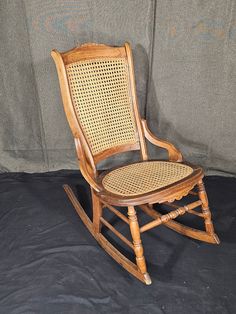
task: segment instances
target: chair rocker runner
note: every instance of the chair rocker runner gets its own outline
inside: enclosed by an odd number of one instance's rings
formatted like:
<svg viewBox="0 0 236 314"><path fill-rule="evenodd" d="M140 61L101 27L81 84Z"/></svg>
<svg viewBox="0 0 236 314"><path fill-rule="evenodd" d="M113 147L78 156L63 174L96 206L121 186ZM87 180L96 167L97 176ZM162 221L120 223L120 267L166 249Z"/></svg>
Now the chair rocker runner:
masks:
<svg viewBox="0 0 236 314"><path fill-rule="evenodd" d="M127 43L121 47L112 47L101 44L87 43L63 53L53 50L51 54L56 64L65 112L73 135L82 174L91 187L93 214L92 220L88 217L69 185L64 185L64 189L86 227L108 254L112 257L129 272L144 283L151 284L151 280L147 270L141 236L143 232L162 224L182 234L195 239L211 243L219 243L219 239L214 232L207 196L202 179L204 175L203 170L199 167L184 163L181 153L171 144L158 138L149 130L145 120L140 119L137 100L131 46ZM99 174L96 167L99 162L115 154L136 150L140 151L140 162L132 163L105 171ZM102 232L102 226L108 228L130 248L135 252L136 264L127 258L105 238ZM129 226L132 242L118 231L102 216L105 209L111 211ZM203 219L205 224L205 232L185 226L174 220L178 216L186 213L197 215ZM157 146L168 150L169 161L149 160L146 145L146 140ZM152 221L140 227L137 216L135 206L151 217ZM188 194L195 195L196 201L181 207L175 204L175 200L179 200ZM152 207L156 203L168 205L173 210L166 214L161 214ZM201 206L201 212L194 209ZM115 206L121 207L119 211ZM192 191L197 187L197 192Z"/></svg>

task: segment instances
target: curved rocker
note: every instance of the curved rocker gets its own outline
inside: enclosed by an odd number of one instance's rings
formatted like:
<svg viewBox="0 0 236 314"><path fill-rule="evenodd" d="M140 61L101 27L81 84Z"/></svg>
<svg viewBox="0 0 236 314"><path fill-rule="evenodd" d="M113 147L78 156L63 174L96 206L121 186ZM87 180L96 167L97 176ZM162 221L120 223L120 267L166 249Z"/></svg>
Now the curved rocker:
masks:
<svg viewBox="0 0 236 314"><path fill-rule="evenodd" d="M99 232L99 233L95 231L94 225L93 223L87 215L81 205L71 188L67 185L63 185L63 187L65 191L73 205L76 211L84 224L88 229L93 236L109 255L113 258L123 267L127 270L134 276L141 281L148 285L152 284L151 283L151 279L148 273L146 272L145 274L141 273L137 265L132 262L128 259L121 253Z"/></svg>
<svg viewBox="0 0 236 314"><path fill-rule="evenodd" d="M210 243L218 244L219 240L214 231L206 192L202 180L204 175L201 168L183 162L182 154L174 145L157 137L148 129L146 121L140 118L136 93L132 54L130 46L127 42L123 47L117 47L88 43L63 53L53 50L51 54L56 64L64 108L75 142L81 172L91 188L93 211L93 216L92 220L88 217L69 185L64 185L64 189L81 219L90 232L107 253L131 274L146 284L151 284L151 280L147 270L141 238L143 233L162 224L182 234L192 238ZM141 160L137 163L132 163L103 172L99 174L97 170L97 164L101 161L116 154L139 149ZM108 228L134 252L136 263L131 262L108 241L102 233L102 226ZM197 230L178 223L173 219L186 213L192 214L204 219L205 231ZM131 240L122 235L110 222L104 219L103 210L109 210L127 224L130 230ZM169 157L168 161L149 160L146 143L147 140L157 146L167 150ZM140 227L134 206L138 206L154 220ZM193 193L196 197L195 201L180 207L174 201ZM154 210L151 204L157 204L169 205L173 210L163 215ZM203 211L194 210L200 206ZM197 193L193 192L194 187L198 189ZM120 206L119 211L115 206Z"/></svg>

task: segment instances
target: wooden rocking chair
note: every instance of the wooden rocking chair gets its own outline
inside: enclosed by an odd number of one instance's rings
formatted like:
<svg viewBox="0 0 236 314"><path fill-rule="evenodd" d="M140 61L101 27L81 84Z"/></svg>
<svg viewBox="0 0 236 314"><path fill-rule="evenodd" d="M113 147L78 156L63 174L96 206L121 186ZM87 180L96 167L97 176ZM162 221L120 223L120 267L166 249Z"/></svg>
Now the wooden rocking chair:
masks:
<svg viewBox="0 0 236 314"><path fill-rule="evenodd" d="M206 193L202 179L204 175L201 168L183 162L182 154L171 144L156 137L148 128L145 120L140 119L137 100L131 46L127 43L121 47L112 47L101 44L87 43L63 53L53 50L51 54L56 64L65 112L74 137L76 149L80 163L80 169L84 177L91 187L93 210L93 218L91 222L69 185L64 185L65 190L80 217L90 232L108 254L112 257L129 272L147 285L151 284L151 280L147 270L141 238L142 233L161 224L189 237L206 242L219 244L219 240L214 231ZM116 154L139 149L141 157L140 161L99 173L96 168L98 162ZM135 252L136 264L131 261L109 242L102 233L102 224L109 229ZM114 228L103 216L104 207L111 211L129 226L132 239L132 242ZM178 216L186 213L196 215L204 219L206 232L185 226L174 220ZM169 161L149 160L145 140L168 151ZM134 205L138 207L154 220L140 227ZM196 196L197 200L183 206L179 206L173 202L189 194ZM173 210L166 214L161 214L154 209L152 205L156 203L161 203L169 206ZM200 206L202 211L193 210ZM192 191L195 186L198 192ZM124 207L128 208L127 215Z"/></svg>

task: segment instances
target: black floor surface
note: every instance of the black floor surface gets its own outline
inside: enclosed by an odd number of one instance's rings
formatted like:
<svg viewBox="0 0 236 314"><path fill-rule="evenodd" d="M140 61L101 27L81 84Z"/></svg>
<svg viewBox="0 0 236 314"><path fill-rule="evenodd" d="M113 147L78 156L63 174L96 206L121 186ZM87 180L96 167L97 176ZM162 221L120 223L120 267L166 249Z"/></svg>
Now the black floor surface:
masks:
<svg viewBox="0 0 236 314"><path fill-rule="evenodd" d="M152 286L146 286L131 276L104 252L83 225L72 206L62 188L62 184L69 183L78 194L84 207L90 212L89 191L78 171L61 171L47 174L0 174L1 205L0 218L0 314L28 314L39 313L46 314L122 313L139 314L143 313L190 314L200 313L217 314L236 313L236 245L236 225L235 221L236 203L236 179L216 176L206 178L205 181L213 216L216 231L222 243L218 246L200 242L182 236L162 226L144 234L143 240L148 268L153 282ZM186 217L185 221L190 225L201 226L200 218ZM116 219L111 222L127 235L129 231ZM120 242L116 243L127 255L131 255ZM111 238L110 233L105 231L106 237Z"/></svg>

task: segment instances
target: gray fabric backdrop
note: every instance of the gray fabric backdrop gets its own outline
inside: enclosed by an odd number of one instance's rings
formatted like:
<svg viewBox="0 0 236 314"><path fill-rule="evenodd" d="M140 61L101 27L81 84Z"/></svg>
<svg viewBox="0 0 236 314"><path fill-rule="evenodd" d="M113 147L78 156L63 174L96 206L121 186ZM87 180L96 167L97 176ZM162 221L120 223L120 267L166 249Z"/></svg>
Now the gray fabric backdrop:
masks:
<svg viewBox="0 0 236 314"><path fill-rule="evenodd" d="M63 112L55 66L50 56L51 49L56 48L61 51L70 49L79 43L95 41L115 45L120 45L127 41L131 42L134 52L138 96L142 116L146 116L151 128L154 133L175 143L182 151L188 161L202 165L210 173L236 174L236 4L234 0L128 0L21 0L1 0L0 5L0 97L1 104L0 145L0 171L19 171L38 172L65 168L70 169L76 168L77 164L73 140ZM162 152L150 147L152 157L163 157ZM132 157L120 155L115 162Z"/></svg>

